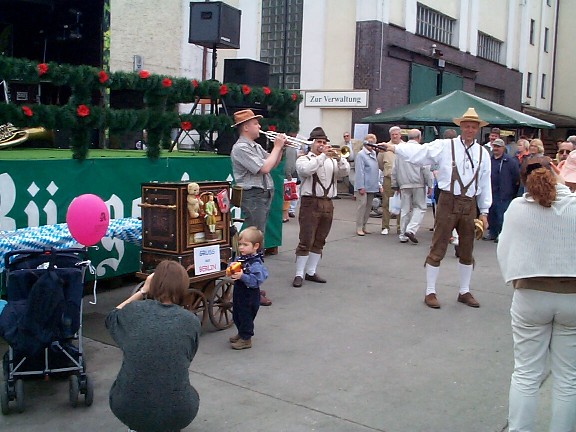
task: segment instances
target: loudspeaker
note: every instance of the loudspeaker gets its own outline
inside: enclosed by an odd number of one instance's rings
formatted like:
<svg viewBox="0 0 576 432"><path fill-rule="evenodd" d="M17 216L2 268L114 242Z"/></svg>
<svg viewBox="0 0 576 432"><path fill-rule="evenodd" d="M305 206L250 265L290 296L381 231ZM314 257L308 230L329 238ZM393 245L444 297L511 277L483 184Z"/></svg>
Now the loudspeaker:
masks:
<svg viewBox="0 0 576 432"><path fill-rule="evenodd" d="M263 62L250 59L224 59L224 71L223 78L224 82L240 84L245 84L253 86L269 86L269 74L270 64Z"/></svg>
<svg viewBox="0 0 576 432"><path fill-rule="evenodd" d="M239 49L240 32L241 11L226 4L220 1L215 2L190 2L189 42L209 48Z"/></svg>

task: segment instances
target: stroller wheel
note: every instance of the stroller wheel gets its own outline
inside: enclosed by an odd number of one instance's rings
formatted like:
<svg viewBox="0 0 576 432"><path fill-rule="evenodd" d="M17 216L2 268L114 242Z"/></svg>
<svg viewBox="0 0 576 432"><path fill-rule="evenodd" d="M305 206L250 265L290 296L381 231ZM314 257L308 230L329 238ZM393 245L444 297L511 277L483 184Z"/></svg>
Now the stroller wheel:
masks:
<svg viewBox="0 0 576 432"><path fill-rule="evenodd" d="M24 394L24 389L23 382L21 379L17 379L15 383L16 408L16 410L20 413L24 412L25 407Z"/></svg>
<svg viewBox="0 0 576 432"><path fill-rule="evenodd" d="M86 374L84 382L84 389L83 393L85 394L85 401L84 401L86 406L91 406L93 402L94 392L93 384L92 382Z"/></svg>
<svg viewBox="0 0 576 432"><path fill-rule="evenodd" d="M4 382L1 389L0 390L0 406L2 414L5 415L9 414L9 402L8 387L8 383Z"/></svg>
<svg viewBox="0 0 576 432"><path fill-rule="evenodd" d="M75 408L77 407L80 389L79 386L79 379L77 375L71 375L69 378L69 400L72 407Z"/></svg>

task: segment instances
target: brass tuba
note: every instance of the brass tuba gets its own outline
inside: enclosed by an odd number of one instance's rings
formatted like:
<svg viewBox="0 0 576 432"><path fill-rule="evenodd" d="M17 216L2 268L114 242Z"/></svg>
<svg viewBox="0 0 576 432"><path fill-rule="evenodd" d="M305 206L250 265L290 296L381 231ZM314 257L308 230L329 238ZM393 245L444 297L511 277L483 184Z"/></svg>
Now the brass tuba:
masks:
<svg viewBox="0 0 576 432"><path fill-rule="evenodd" d="M6 148L18 145L30 138L39 139L51 139L51 134L44 127L37 127L21 129L14 127L11 123L0 125L0 150Z"/></svg>

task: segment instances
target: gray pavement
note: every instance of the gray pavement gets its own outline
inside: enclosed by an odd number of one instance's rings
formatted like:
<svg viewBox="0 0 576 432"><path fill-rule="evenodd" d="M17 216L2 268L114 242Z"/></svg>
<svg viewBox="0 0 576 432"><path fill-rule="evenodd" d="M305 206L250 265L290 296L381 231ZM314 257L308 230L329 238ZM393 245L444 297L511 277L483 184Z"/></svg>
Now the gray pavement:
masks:
<svg viewBox="0 0 576 432"><path fill-rule="evenodd" d="M278 431L365 432L370 431L497 432L506 431L509 378L513 363L509 309L513 288L504 285L496 260L496 245L492 242L476 241L476 265L471 288L482 307L474 309L456 302L458 290L457 261L451 248L443 263L438 281L438 296L443 308L435 311L424 306L424 261L431 239L432 216L430 209L418 234L420 245L400 244L396 235L380 236L380 219L372 218L368 225L374 233L361 238L355 235L355 201L344 199L335 201L336 212L333 226L318 273L328 279L327 285L307 282L298 290L291 286L294 268L294 250L297 244L298 225L295 219L284 225L283 245L278 254L265 259L271 275L264 287L273 301L272 307L262 307L258 314L252 350L232 351L227 340L236 330L215 331L209 323L204 327L198 353L190 368L191 381L202 397L198 417L184 431ZM100 294L96 306L84 301L85 347L89 373L95 384L95 401L92 407L71 408L68 404L67 380L35 381L24 384L27 406L25 413L0 416L0 430L5 432L50 431L127 431L108 408L108 391L120 366L121 352L107 342L102 323L105 313L126 297L133 285ZM538 430L545 430L550 393L545 383Z"/></svg>

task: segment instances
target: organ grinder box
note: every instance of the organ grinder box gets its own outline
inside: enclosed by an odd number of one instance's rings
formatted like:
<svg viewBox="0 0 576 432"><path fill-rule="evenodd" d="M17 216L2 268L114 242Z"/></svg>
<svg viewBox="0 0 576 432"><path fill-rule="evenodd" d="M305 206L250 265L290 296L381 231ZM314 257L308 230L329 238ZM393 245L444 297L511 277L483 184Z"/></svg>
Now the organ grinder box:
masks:
<svg viewBox="0 0 576 432"><path fill-rule="evenodd" d="M142 197L141 201L142 229L142 252L154 252L164 254L187 255L193 253L194 247L220 244L221 254L226 255L221 250L230 246L230 204L228 199L230 187L229 182L178 182L160 183L143 183L141 187Z"/></svg>

